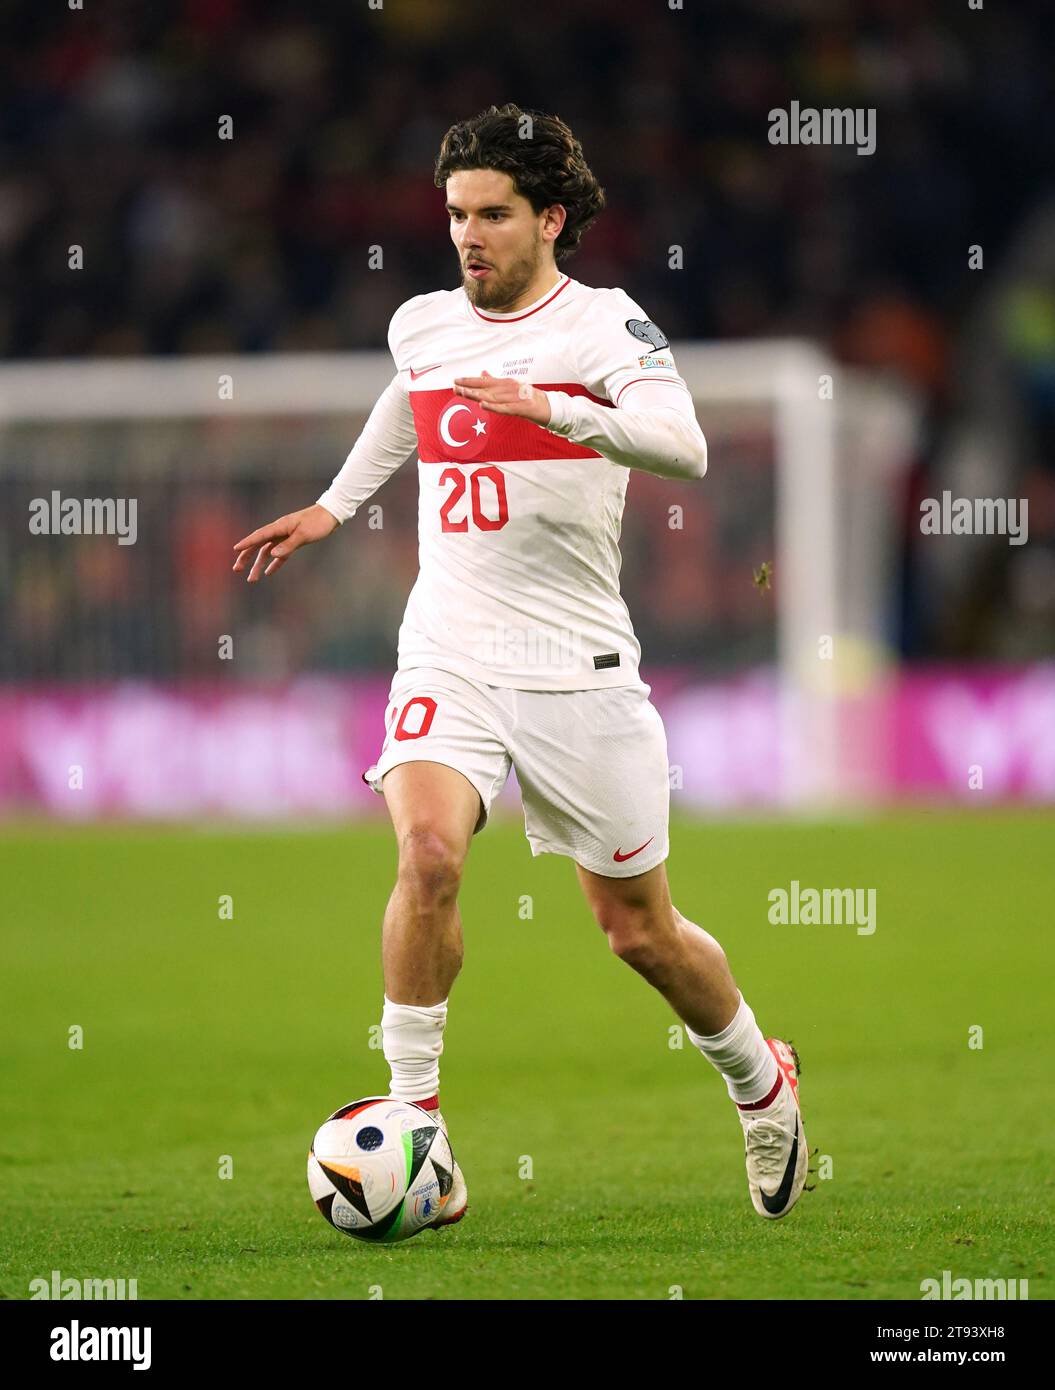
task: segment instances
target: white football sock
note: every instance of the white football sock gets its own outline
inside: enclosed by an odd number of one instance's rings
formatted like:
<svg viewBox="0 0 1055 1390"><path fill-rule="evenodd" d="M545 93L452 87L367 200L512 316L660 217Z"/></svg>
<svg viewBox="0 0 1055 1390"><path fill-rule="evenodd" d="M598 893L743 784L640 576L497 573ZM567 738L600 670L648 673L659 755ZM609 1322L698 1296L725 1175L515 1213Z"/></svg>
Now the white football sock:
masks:
<svg viewBox="0 0 1055 1390"><path fill-rule="evenodd" d="M382 1021L383 1051L391 1069L391 1095L407 1101L421 1101L439 1093L439 1058L443 1049L443 1035L447 1012L447 999L434 1006L421 1007L394 1003L385 994Z"/></svg>
<svg viewBox="0 0 1055 1390"><path fill-rule="evenodd" d="M708 1037L697 1035L686 1024L686 1031L691 1041L722 1075L726 1081L729 1096L740 1105L763 1100L775 1087L780 1073L775 1059L755 1021L754 1015L741 994L739 1007L731 1022L718 1034Z"/></svg>

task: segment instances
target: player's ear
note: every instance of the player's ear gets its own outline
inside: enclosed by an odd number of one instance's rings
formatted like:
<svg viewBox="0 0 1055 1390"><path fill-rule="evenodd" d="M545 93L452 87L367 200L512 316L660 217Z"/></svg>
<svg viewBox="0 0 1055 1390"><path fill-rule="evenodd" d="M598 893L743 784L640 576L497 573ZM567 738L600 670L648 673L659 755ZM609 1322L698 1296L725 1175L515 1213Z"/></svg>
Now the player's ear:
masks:
<svg viewBox="0 0 1055 1390"><path fill-rule="evenodd" d="M550 206L547 210L548 215L552 214L551 221L555 221L556 231L555 230L554 241L559 236L567 219L567 211L565 207L558 203Z"/></svg>

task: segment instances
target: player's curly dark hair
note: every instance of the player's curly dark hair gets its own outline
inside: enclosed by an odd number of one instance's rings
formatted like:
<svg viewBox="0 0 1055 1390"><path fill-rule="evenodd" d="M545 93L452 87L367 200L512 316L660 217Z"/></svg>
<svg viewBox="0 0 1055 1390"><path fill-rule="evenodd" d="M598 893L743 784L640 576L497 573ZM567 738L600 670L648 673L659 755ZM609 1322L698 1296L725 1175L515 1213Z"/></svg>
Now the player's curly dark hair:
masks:
<svg viewBox="0 0 1055 1390"><path fill-rule="evenodd" d="M434 183L442 189L449 175L458 170L489 169L510 174L516 193L528 199L537 214L550 205L561 204L566 210L566 221L553 247L557 262L576 251L583 235L606 204L605 192L585 162L580 143L560 117L535 110L522 110L513 102L499 107L494 105L472 118L454 124L444 136L436 162Z"/></svg>

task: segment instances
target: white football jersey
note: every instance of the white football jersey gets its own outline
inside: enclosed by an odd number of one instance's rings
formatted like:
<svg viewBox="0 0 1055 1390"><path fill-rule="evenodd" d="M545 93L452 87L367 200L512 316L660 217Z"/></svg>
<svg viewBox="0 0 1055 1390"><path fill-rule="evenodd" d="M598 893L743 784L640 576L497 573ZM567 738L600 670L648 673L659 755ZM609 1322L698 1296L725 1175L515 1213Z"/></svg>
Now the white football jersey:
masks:
<svg viewBox="0 0 1055 1390"><path fill-rule="evenodd" d="M627 465L567 436L587 438L637 465L639 443L648 469L672 477L700 477L706 466L706 447L687 390L662 333L621 289L593 288L564 276L533 305L504 315L475 307L462 288L416 296L398 307L389 326L389 344L398 374L377 404L346 466L319 500L343 522L417 444L419 481L419 570L398 635L398 669L435 666L493 685L532 690L574 690L639 684L640 647L619 588L621 520L629 473ZM486 372L498 378L518 378L549 393L553 417L545 428L519 417L489 412L453 390L454 379Z"/></svg>

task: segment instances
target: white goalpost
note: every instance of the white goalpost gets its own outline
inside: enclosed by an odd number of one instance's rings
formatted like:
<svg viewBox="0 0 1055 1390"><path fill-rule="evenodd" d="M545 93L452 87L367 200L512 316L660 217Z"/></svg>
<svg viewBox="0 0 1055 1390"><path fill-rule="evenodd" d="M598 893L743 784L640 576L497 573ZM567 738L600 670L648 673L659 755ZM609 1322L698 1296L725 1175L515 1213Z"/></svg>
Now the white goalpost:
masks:
<svg viewBox="0 0 1055 1390"><path fill-rule="evenodd" d="M782 340L725 344L675 343L671 345L710 445L709 475L698 486L704 490L725 465L713 431L756 429L772 438L774 505L773 570L780 718L785 724L775 803L812 811L855 800L867 786L848 763L840 715L845 702L873 689L889 662L890 605L896 588L898 478L910 458L918 427L919 405L901 385L845 368L807 341ZM363 418L391 379L393 368L387 353L369 352L31 362L0 366L0 483L26 448L27 432L44 432L31 450L33 475L44 489L50 472L68 486L84 486L106 465L105 450L78 448L78 428L104 424L120 429L191 420L202 423ZM325 457L314 454L313 482L320 492L344 459L326 441ZM134 452L132 466L147 470L174 466ZM22 527L25 521L7 516L7 527ZM358 431L347 429L345 452Z"/></svg>

